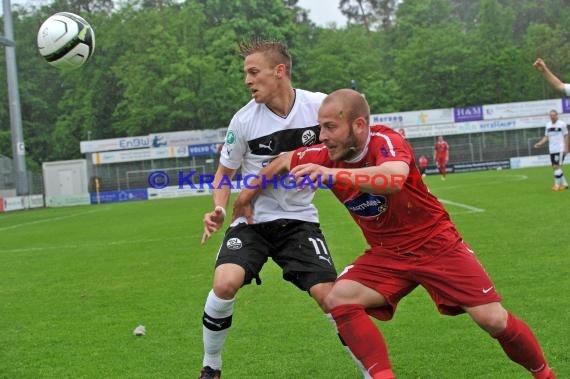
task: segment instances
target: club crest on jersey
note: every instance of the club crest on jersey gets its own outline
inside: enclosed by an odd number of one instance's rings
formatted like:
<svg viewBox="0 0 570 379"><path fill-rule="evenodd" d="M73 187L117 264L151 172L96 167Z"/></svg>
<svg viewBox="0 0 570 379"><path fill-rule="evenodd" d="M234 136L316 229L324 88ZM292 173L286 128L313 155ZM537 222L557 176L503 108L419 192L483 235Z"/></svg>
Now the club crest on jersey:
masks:
<svg viewBox="0 0 570 379"><path fill-rule="evenodd" d="M231 131L228 131L225 142L229 145L234 144L235 142L235 136L234 132L230 130Z"/></svg>
<svg viewBox="0 0 570 379"><path fill-rule="evenodd" d="M309 146L315 144L316 142L317 137L315 132L312 130L308 130L304 131L301 138L302 140L302 144L305 146Z"/></svg>
<svg viewBox="0 0 570 379"><path fill-rule="evenodd" d="M344 202L348 210L352 213L358 216L363 217L376 217L378 216L387 210L387 200L385 196L366 193L362 193L355 198Z"/></svg>
<svg viewBox="0 0 570 379"><path fill-rule="evenodd" d="M233 250L238 250L243 246L242 241L238 238L231 238L227 241L226 245L228 249Z"/></svg>

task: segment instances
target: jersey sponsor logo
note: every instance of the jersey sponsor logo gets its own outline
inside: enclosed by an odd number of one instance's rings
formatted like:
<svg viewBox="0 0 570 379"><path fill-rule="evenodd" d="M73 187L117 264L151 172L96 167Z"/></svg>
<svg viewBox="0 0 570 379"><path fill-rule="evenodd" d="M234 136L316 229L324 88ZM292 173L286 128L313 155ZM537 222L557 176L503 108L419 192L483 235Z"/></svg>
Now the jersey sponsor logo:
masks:
<svg viewBox="0 0 570 379"><path fill-rule="evenodd" d="M301 137L302 139L302 143L304 146L308 146L312 145L316 143L316 133L312 130L309 129L309 130L304 131Z"/></svg>
<svg viewBox="0 0 570 379"><path fill-rule="evenodd" d="M248 141L248 145L252 155L277 155L281 153L295 150L300 147L312 145L317 142L317 136L320 130L319 124L318 125L308 127L282 130L266 135ZM307 132L307 140L302 136ZM311 132L314 136L314 138L310 138Z"/></svg>
<svg viewBox="0 0 570 379"><path fill-rule="evenodd" d="M233 250L239 250L243 246L242 241L238 238L231 238L227 241L226 245L228 249Z"/></svg>
<svg viewBox="0 0 570 379"><path fill-rule="evenodd" d="M273 141L274 140L269 140L268 144L259 143L258 147L260 148L258 149L266 149L270 151L268 152L273 152L273 147L272 149L271 145Z"/></svg>
<svg viewBox="0 0 570 379"><path fill-rule="evenodd" d="M347 201L346 200L344 204L350 212L355 214L361 217L377 217L388 209L386 197L381 195L376 195L368 193L362 193L355 198Z"/></svg>
<svg viewBox="0 0 570 379"><path fill-rule="evenodd" d="M235 142L235 135L233 131L229 130L226 137L226 143L229 144L234 144Z"/></svg>

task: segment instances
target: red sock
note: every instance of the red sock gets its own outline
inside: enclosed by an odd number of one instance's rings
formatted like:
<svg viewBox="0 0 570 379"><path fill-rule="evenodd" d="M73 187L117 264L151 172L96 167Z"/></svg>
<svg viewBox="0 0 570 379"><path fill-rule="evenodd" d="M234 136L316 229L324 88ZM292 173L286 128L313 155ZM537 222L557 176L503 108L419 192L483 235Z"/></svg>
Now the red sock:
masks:
<svg viewBox="0 0 570 379"><path fill-rule="evenodd" d="M392 371L387 349L383 336L364 310L363 306L355 304L347 304L338 306L332 309L331 313L336 323L339 334L355 356L360 360L371 376L375 379L390 379L395 377Z"/></svg>
<svg viewBox="0 0 570 379"><path fill-rule="evenodd" d="M497 339L508 357L513 361L521 365L531 372L535 379L555 379L555 376L549 367L537 340L533 333L526 323L519 319L509 312L507 322L507 328L493 337Z"/></svg>

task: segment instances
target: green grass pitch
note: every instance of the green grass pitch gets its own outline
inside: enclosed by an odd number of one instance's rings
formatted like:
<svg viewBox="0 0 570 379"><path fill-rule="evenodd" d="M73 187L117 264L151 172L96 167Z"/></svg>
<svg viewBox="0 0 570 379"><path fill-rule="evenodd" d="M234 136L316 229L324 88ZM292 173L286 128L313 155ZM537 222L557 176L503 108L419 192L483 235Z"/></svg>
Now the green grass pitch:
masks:
<svg viewBox="0 0 570 379"><path fill-rule="evenodd" d="M212 207L209 196L179 199L26 211L0 214L0 378L196 378L202 361L201 319L205 298L211 287L214 259L223 234L219 233L201 247L202 215ZM570 191L551 192L552 172L546 168L494 171L449 175L445 182L436 176L426 178L432 192L441 198L466 241L470 243L504 298L504 306L531 325L559 378L570 378L570 259L569 236ZM245 286L237 296L233 326L224 350L224 378L304 378L341 379L361 377L339 342L332 327L309 296L282 280L277 266L270 260L262 272L263 286ZM465 315L454 317L440 316L424 290L419 288L401 302L393 321L378 323L386 339L395 373L402 379L514 379L531 377L522 368L508 360L498 345ZM343 207L326 191L320 191L316 198L323 230L339 271L366 248L363 238ZM131 333L138 324L146 325L147 336L136 337Z"/></svg>

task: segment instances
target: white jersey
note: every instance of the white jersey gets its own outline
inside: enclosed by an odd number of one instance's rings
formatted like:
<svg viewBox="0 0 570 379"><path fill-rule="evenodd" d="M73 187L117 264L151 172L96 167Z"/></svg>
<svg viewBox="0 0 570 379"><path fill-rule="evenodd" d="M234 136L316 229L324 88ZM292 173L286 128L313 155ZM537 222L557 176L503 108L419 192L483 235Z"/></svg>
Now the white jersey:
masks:
<svg viewBox="0 0 570 379"><path fill-rule="evenodd" d="M568 135L567 125L564 121L558 120L553 124L551 120L546 123L546 129L545 134L548 138L549 146L549 150L550 154L554 154L563 152L565 147L565 140L564 136Z"/></svg>
<svg viewBox="0 0 570 379"><path fill-rule="evenodd" d="M241 167L241 177L246 179L249 174L252 182L254 176L274 158L281 153L291 151L303 146L309 146L319 142L319 126L317 118L318 109L326 95L322 93L315 93L295 88L295 101L291 110L287 117L282 117L274 113L264 104L259 104L252 100L236 113L230 122L223 147L221 152L220 163L224 166L231 169L237 169ZM318 222L318 212L312 201L315 193L308 188L301 191L294 189L288 189L279 183L275 186L268 181L264 188L255 199L253 205L253 219L254 223L266 222L278 219L294 219L311 222ZM238 219L232 225L243 221Z"/></svg>

